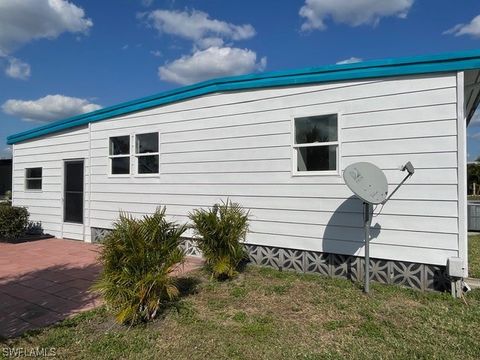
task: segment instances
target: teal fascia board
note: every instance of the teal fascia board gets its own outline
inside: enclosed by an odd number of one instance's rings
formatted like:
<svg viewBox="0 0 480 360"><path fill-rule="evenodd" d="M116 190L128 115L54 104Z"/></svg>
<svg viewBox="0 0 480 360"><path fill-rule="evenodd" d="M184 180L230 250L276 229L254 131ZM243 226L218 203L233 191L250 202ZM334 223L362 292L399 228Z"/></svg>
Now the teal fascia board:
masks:
<svg viewBox="0 0 480 360"><path fill-rule="evenodd" d="M308 84L362 79L412 75L470 70L480 68L480 49L462 52L407 58L367 61L358 63L326 66L323 67L236 76L210 80L112 106L88 113L72 117L9 136L7 140L7 144L12 144L91 123L139 111L218 92L222 92Z"/></svg>

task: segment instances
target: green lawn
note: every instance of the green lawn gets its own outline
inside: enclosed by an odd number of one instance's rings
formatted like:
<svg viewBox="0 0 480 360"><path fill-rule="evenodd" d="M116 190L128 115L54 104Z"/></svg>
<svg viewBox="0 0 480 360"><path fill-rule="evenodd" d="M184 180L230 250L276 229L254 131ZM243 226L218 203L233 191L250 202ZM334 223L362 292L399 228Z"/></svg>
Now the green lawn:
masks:
<svg viewBox="0 0 480 360"><path fill-rule="evenodd" d="M469 252L468 256L469 268L469 277L480 278L480 234L478 235L473 235L469 236Z"/></svg>
<svg viewBox="0 0 480 360"><path fill-rule="evenodd" d="M426 293L390 286L373 284L371 296L364 296L359 285L344 280L290 273L250 266L240 278L232 282L217 282L200 272L193 274L198 281L192 294L184 296L176 305L169 308L161 318L150 324L129 328L116 325L104 308L83 314L53 327L1 343L0 347L56 347L59 358L100 359L293 359L382 358L408 359L415 358L448 358L478 359L480 352L480 291L471 291L465 301L452 299L449 294Z"/></svg>

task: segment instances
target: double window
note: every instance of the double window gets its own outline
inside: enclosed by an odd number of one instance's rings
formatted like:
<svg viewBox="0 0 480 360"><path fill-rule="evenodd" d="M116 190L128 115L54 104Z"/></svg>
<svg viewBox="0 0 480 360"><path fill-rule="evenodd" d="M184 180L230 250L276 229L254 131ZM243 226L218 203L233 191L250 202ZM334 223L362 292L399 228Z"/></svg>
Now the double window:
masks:
<svg viewBox="0 0 480 360"><path fill-rule="evenodd" d="M42 169L41 167L37 167L35 168L26 168L25 171L25 188L28 190L41 190L42 188Z"/></svg>
<svg viewBox="0 0 480 360"><path fill-rule="evenodd" d="M338 169L339 148L338 133L338 118L337 114L316 116L294 118L294 132L293 151L294 173L299 174L312 174L337 173Z"/></svg>
<svg viewBox="0 0 480 360"><path fill-rule="evenodd" d="M110 172L113 175L130 175L132 166L135 170L135 174L140 175L159 174L159 133L153 133L135 134L132 138L128 135L122 136L110 137L109 142L109 150ZM134 142L133 150L131 144L132 139Z"/></svg>

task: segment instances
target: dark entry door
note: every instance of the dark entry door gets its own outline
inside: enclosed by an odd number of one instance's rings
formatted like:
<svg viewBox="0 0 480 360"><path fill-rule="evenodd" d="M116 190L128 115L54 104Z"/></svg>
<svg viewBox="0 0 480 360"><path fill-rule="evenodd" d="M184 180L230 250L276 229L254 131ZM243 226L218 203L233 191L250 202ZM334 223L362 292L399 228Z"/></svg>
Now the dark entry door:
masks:
<svg viewBox="0 0 480 360"><path fill-rule="evenodd" d="M84 160L72 160L70 161L65 161L64 186L64 222L77 223L83 224L83 216L84 178Z"/></svg>

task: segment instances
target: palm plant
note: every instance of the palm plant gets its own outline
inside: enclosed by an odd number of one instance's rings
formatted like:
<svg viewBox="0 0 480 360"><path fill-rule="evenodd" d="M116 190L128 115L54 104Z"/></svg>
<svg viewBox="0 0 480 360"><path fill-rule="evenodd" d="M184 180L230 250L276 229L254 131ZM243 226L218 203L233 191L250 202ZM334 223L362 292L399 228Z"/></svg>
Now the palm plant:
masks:
<svg viewBox="0 0 480 360"><path fill-rule="evenodd" d="M228 200L219 204L215 204L211 209L196 209L188 215L192 222L198 247L202 252L207 266L211 271L213 276L219 279L231 278L238 274L238 266L247 256L246 251L242 243L245 239L248 229L248 219L249 213L237 203L234 203Z"/></svg>
<svg viewBox="0 0 480 360"><path fill-rule="evenodd" d="M118 322L132 324L153 319L166 302L174 300L179 294L176 279L170 275L179 264L184 261L185 253L180 249L181 237L186 229L186 225L181 225L165 220L165 208L158 208L154 214L145 216L141 219L136 219L125 213L121 213L112 231L105 239L100 254L100 260L103 265L103 270L98 281L92 287L101 294L109 307L115 311Z"/></svg>

